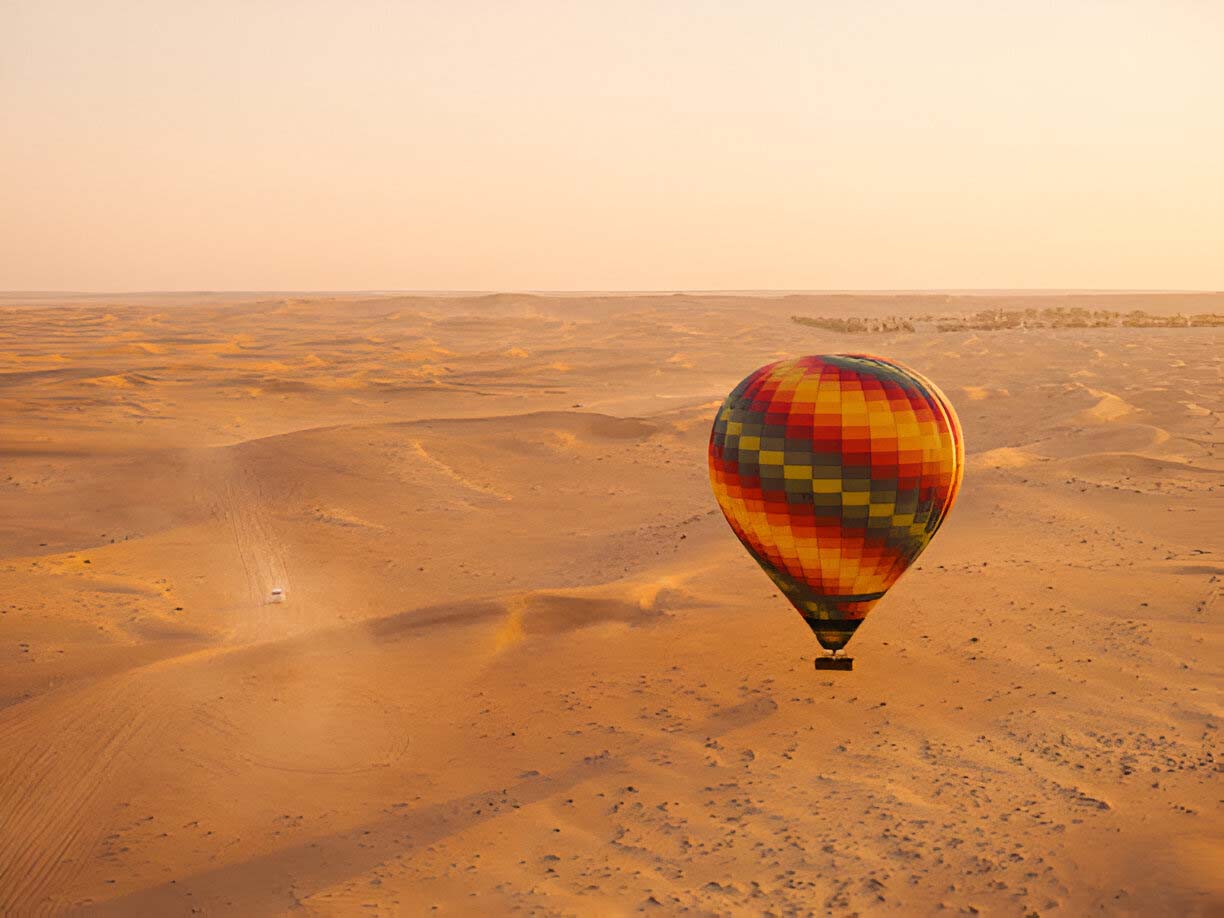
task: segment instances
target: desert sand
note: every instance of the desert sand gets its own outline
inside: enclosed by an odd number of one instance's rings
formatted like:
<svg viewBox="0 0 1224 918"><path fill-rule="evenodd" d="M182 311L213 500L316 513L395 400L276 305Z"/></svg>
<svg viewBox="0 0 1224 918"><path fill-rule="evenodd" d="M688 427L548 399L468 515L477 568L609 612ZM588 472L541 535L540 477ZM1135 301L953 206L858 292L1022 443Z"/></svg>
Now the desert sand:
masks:
<svg viewBox="0 0 1224 918"><path fill-rule="evenodd" d="M846 334L795 324L792 315L883 316L1057 303L1158 314L1224 312L1224 296L995 296L273 296L9 297L0 320L0 914L421 914L1210 915L1224 912L1220 737L1224 552L1224 328L1047 328ZM936 540L856 634L853 673L814 673L815 639L733 537L708 492L705 449L715 405L746 373L773 358L838 351L888 354L934 378L959 409L969 453L962 497Z"/></svg>

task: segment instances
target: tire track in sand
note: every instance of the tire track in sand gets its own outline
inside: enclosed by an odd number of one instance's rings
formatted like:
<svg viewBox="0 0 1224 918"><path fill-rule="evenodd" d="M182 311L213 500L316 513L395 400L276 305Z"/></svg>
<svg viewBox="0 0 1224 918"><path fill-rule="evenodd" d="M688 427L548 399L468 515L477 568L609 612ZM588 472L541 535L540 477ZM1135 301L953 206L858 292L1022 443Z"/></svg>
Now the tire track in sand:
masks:
<svg viewBox="0 0 1224 918"><path fill-rule="evenodd" d="M270 619L266 609L272 589L278 587L284 590L287 596L292 596L292 584L284 546L269 510L271 500L258 473L248 465L243 456L231 447L209 453L197 480L197 498L228 535L233 544L245 586L245 594L238 598L246 612L234 636L238 640L263 636Z"/></svg>
<svg viewBox="0 0 1224 918"><path fill-rule="evenodd" d="M102 812L114 802L103 789L125 765L138 762L172 712L174 703L167 693L154 691L139 671L112 677L76 691L57 693L0 712L0 902L0 914L37 914L63 910L69 903L55 900L55 890L67 889L100 843L107 824Z"/></svg>
<svg viewBox="0 0 1224 918"><path fill-rule="evenodd" d="M106 810L116 802L104 789L155 744L157 735L183 705L170 688L157 686L157 662L81 686L74 686L0 712L0 915L49 913L63 910L72 903L56 900L56 890L68 889L99 847L107 825ZM211 456L197 481L197 493L232 536L243 570L249 603L262 609L273 586L289 587L284 552L267 511L268 499L257 476L229 450ZM241 631L260 625L248 616Z"/></svg>

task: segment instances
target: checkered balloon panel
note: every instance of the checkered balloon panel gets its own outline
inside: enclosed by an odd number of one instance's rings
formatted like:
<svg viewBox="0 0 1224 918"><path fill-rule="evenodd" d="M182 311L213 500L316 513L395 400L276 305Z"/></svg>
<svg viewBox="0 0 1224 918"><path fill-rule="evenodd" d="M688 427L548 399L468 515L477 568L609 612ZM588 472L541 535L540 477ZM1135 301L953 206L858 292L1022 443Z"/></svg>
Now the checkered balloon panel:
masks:
<svg viewBox="0 0 1224 918"><path fill-rule="evenodd" d="M927 379L891 361L868 355L808 356L770 364L752 373L731 392L719 409L709 443L709 469L714 494L735 534L807 621L823 647L832 650L843 648L867 613L924 548L944 520L957 495L963 470L962 432L948 399Z"/></svg>

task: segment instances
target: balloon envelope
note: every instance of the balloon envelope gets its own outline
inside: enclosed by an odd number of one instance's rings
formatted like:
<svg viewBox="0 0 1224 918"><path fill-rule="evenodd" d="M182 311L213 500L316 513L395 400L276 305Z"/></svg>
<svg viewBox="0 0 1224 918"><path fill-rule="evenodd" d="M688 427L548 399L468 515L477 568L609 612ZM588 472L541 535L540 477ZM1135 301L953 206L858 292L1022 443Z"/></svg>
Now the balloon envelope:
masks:
<svg viewBox="0 0 1224 918"><path fill-rule="evenodd" d="M713 492L734 533L805 619L825 649L843 648L868 612L931 540L956 498L963 474L963 443L960 424L947 398L928 380L898 363L868 355L807 356L768 364L749 375L724 399L714 423L709 446L709 468Z"/></svg>

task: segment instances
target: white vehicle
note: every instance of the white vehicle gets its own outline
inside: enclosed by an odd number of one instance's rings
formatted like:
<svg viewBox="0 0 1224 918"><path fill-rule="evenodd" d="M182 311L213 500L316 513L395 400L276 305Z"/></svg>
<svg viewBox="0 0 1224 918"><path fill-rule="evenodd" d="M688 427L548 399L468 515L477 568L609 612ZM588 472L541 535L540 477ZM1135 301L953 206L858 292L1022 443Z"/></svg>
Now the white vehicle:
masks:
<svg viewBox="0 0 1224 918"><path fill-rule="evenodd" d="M285 601L285 594L283 588L279 587L276 587L271 590L269 602L278 603Z"/></svg>

